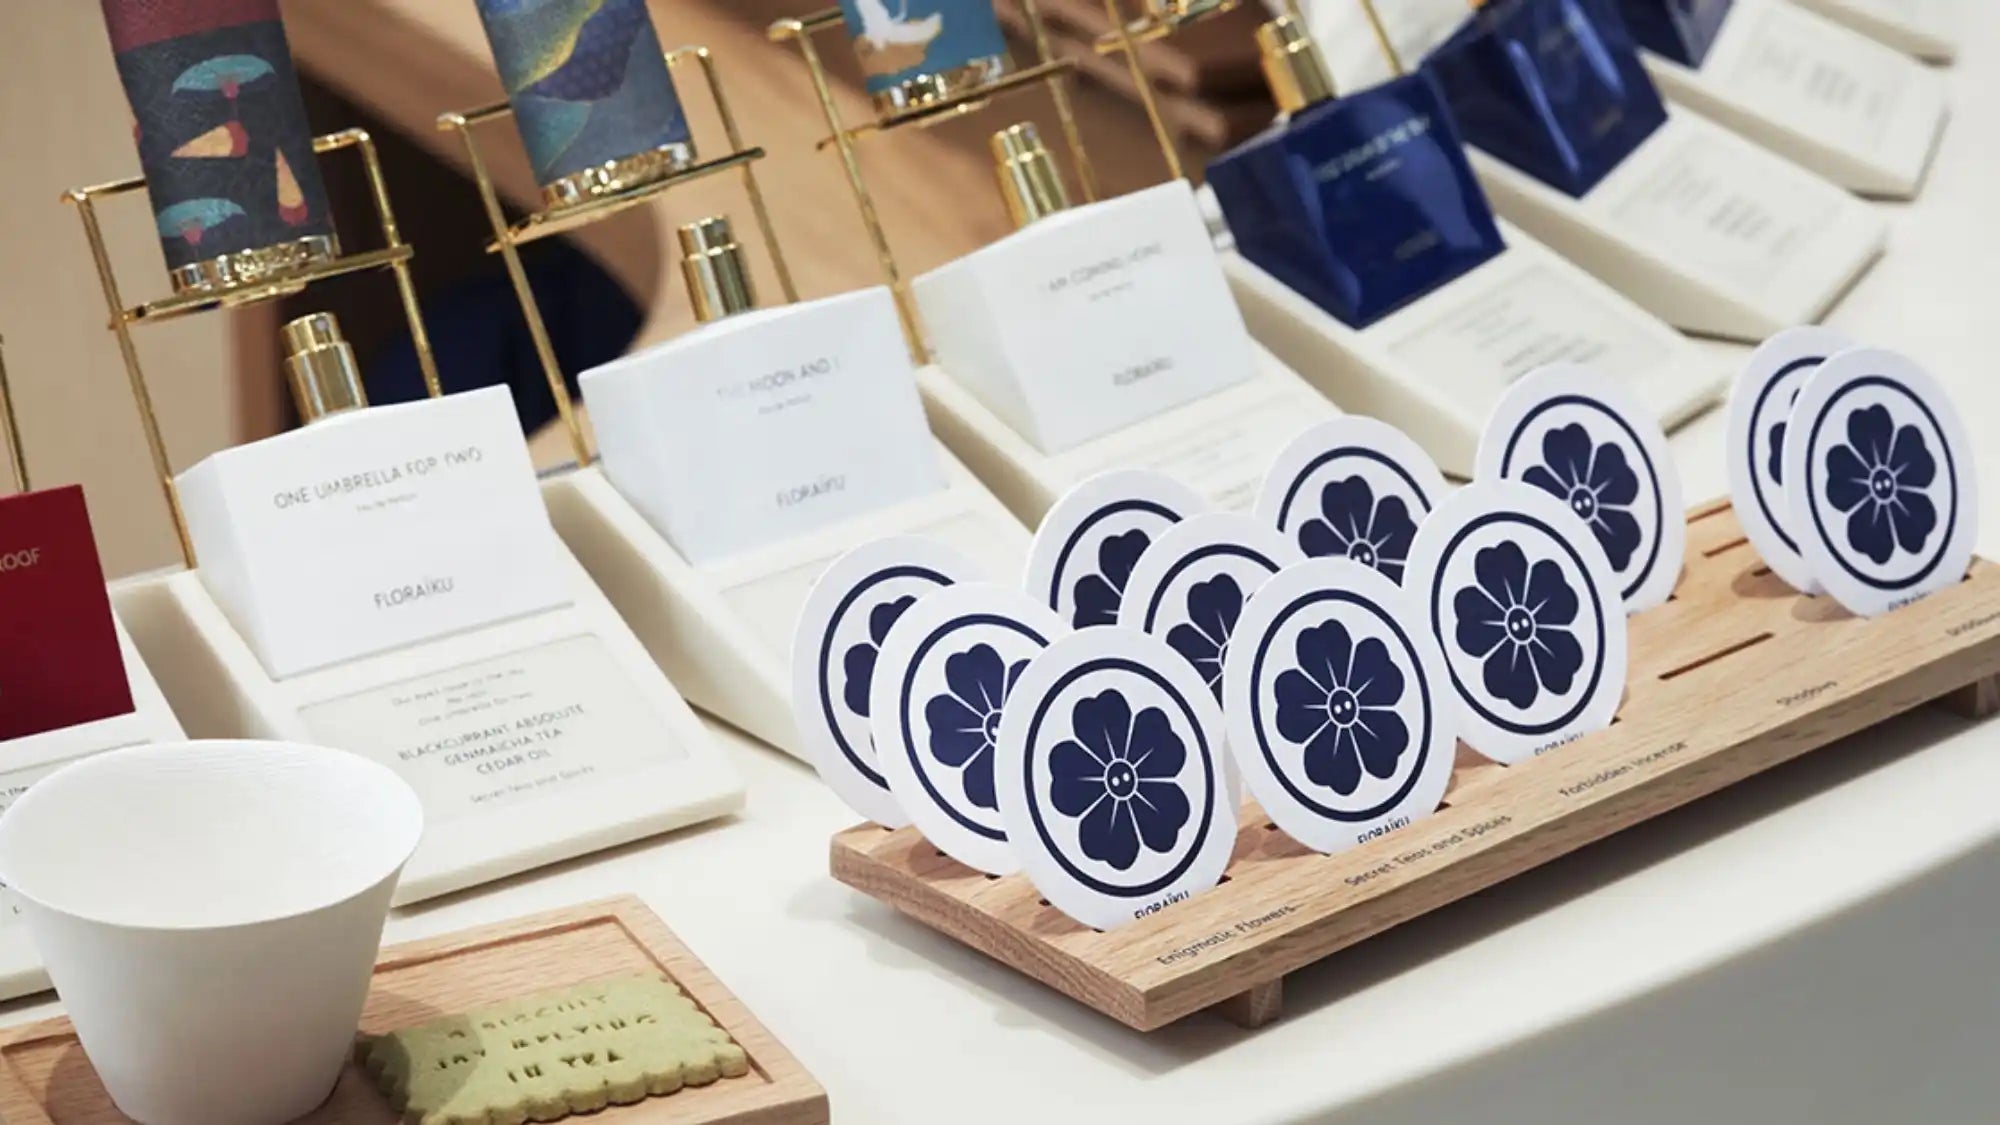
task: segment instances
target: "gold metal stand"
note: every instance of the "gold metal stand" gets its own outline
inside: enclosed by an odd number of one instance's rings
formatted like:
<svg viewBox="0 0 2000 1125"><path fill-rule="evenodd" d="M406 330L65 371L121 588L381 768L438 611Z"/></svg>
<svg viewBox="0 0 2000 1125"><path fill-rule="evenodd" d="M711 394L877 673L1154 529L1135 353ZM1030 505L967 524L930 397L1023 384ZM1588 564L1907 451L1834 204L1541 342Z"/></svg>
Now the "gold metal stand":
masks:
<svg viewBox="0 0 2000 1125"><path fill-rule="evenodd" d="M773 42L797 42L831 134L819 142L818 148L836 147L882 270L893 293L913 357L921 364L930 358L909 285L901 270L860 167L858 141L906 127L924 128L985 109L996 98L1037 85L1046 86L1060 122L1085 201L1098 200L1097 180L1071 106L1067 84L1076 64L1054 57L1047 32L1035 0L1019 0L1035 45L1038 61L1034 65L1014 71L982 87L850 127L839 109L814 37L844 25L840 9L830 8L805 17L780 20L770 26L768 36Z"/></svg>
<svg viewBox="0 0 2000 1125"><path fill-rule="evenodd" d="M727 155L698 162L672 175L583 202L533 214L509 225L495 184L476 140L475 127L512 116L512 107L505 102L439 116L437 128L459 132L494 237L486 249L501 255L525 317L532 340L579 467L590 464L591 452L518 251L520 246L596 222L651 201L680 186L732 169L738 170L787 302L797 300L796 288L778 241L752 164L766 156L762 148L745 146L709 50L702 46L684 46L665 53L669 71L692 62L698 64L713 101L728 148Z"/></svg>
<svg viewBox="0 0 2000 1125"><path fill-rule="evenodd" d="M366 130L351 129L313 139L314 153L323 154L352 147L360 150L383 238L382 249L346 255L290 273L280 279L188 291L135 306L125 306L96 211L97 200L143 190L146 180L138 177L70 190L62 198L78 209L109 312L109 327L117 338L155 470L164 491L186 566L195 567L196 559L175 483L172 466L132 333L133 326L146 325L223 308L237 308L294 294L321 280L386 267L393 272L428 393L434 398L442 394L432 348L421 316L410 266L414 251L401 239L374 144Z"/></svg>
<svg viewBox="0 0 2000 1125"><path fill-rule="evenodd" d="M16 413L4 361L4 355L0 355L0 427L4 427L5 440L8 446L10 463L18 494L30 491L29 474Z"/></svg>
<svg viewBox="0 0 2000 1125"><path fill-rule="evenodd" d="M1184 29L1237 9L1242 0L1145 0L1147 11L1135 18L1128 18L1118 0L1104 0L1105 11L1114 29L1099 37L1094 47L1100 55L1123 54L1138 95L1173 178L1186 178L1184 160L1159 108L1157 95L1139 56L1139 46L1172 36ZM1285 7L1291 18L1305 24L1296 0L1286 0Z"/></svg>

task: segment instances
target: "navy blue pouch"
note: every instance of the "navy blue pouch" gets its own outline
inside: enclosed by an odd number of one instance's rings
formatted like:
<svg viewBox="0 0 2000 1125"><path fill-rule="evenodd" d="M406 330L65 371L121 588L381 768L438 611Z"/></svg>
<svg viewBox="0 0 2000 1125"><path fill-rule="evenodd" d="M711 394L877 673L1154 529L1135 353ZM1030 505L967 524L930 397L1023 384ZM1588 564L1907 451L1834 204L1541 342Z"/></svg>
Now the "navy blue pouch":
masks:
<svg viewBox="0 0 2000 1125"><path fill-rule="evenodd" d="M1430 76L1419 72L1361 92L1316 104L1211 163L1207 177L1243 256L1348 325L1361 329L1499 255L1505 246L1487 200L1472 171L1451 115Z"/></svg>
<svg viewBox="0 0 2000 1125"><path fill-rule="evenodd" d="M1552 187L1577 197L1585 195L1667 120L1667 109L1640 60L1638 48L1611 0L1497 0L1477 12L1423 64L1434 73L1466 141Z"/></svg>
<svg viewBox="0 0 2000 1125"><path fill-rule="evenodd" d="M1690 68L1699 68L1713 45L1733 5L1733 0L1619 0L1621 9L1635 39L1645 48Z"/></svg>

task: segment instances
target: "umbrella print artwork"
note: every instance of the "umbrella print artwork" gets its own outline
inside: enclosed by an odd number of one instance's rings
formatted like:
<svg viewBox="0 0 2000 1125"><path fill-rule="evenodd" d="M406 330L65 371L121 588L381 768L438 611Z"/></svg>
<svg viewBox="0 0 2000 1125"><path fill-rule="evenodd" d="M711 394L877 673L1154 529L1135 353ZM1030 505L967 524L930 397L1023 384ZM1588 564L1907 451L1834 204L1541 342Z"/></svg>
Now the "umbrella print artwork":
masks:
<svg viewBox="0 0 2000 1125"><path fill-rule="evenodd" d="M216 127L184 143L172 152L173 157L198 159L239 158L245 155L248 149L248 138L246 130L240 122L233 120Z"/></svg>
<svg viewBox="0 0 2000 1125"><path fill-rule="evenodd" d="M242 156L247 149L248 135L240 121L237 102L241 88L276 73L270 63L256 55L235 54L215 57L186 68L175 79L171 87L173 93L220 93L230 101L231 120L215 130L183 145L175 154L201 157ZM200 151L182 152L199 145Z"/></svg>
<svg viewBox="0 0 2000 1125"><path fill-rule="evenodd" d="M178 203L158 213L157 222L159 233L164 238L181 237L189 246L198 246L207 232L234 218L247 216L245 209L233 201L217 198L199 198Z"/></svg>
<svg viewBox="0 0 2000 1125"><path fill-rule="evenodd" d="M309 209L299 183L283 151L279 150L276 155L276 189L280 217L287 225L295 227L302 225L309 218Z"/></svg>

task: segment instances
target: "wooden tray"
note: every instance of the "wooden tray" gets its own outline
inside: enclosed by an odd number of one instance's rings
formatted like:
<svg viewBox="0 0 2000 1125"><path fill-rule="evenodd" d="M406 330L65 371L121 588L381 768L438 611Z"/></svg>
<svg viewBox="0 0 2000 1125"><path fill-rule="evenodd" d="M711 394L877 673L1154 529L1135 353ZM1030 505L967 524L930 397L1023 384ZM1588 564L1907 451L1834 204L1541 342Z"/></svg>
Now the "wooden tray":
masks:
<svg viewBox="0 0 2000 1125"><path fill-rule="evenodd" d="M663 971L749 1053L750 1074L569 1120L611 1125L820 1125L830 1120L827 1099L821 1087L645 905L635 898L622 897L383 950L361 1022L361 1031L378 1034L453 1012L529 993L640 971ZM130 1125L112 1104L65 1018L0 1031L0 1119L11 1125ZM399 1119L357 1066L350 1065L328 1102L302 1122L312 1125L394 1125Z"/></svg>
<svg viewBox="0 0 2000 1125"><path fill-rule="evenodd" d="M832 838L831 867L834 877L1136 1029L1151 1030L1210 1006L1245 1026L1259 1026L1280 1014L1284 975L1406 921L1931 700L1944 700L1974 718L1988 715L2000 701L2000 567L1978 560L1962 584L1876 619L1853 618L1827 597L1799 597L1762 566L1725 501L1690 513L1688 567L1672 601L1631 620L1632 657L1626 699L1615 725L1525 764L1501 768L1464 750L1443 808L1432 817L1338 856L1315 855L1278 831L1255 805L1247 805L1225 884L1112 933L1092 931L1045 904L1025 876L990 878L945 858L913 829L852 828Z"/></svg>

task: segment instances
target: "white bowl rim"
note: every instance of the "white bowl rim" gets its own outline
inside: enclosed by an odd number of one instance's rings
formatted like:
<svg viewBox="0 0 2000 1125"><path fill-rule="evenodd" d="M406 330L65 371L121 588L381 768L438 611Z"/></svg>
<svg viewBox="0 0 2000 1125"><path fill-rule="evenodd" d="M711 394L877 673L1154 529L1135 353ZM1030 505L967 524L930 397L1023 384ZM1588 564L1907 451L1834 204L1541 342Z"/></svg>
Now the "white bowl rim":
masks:
<svg viewBox="0 0 2000 1125"><path fill-rule="evenodd" d="M306 916L346 903L400 874L421 842L425 818L421 799L409 783L389 767L357 753L295 741L248 739L198 739L131 746L98 752L68 762L31 786L0 815L0 877L7 891L45 911L126 932L218 932L260 926ZM324 897L323 901L288 910L242 918L223 923L152 924L106 917L59 904L60 895L50 896L21 885L7 868L8 825L15 811L38 802L37 793L49 780L109 768L134 758L164 758L190 751L217 753L287 753L307 757L338 756L341 766L379 775L392 799L405 807L395 819L403 837L392 839L386 853L396 861L368 880Z"/></svg>

